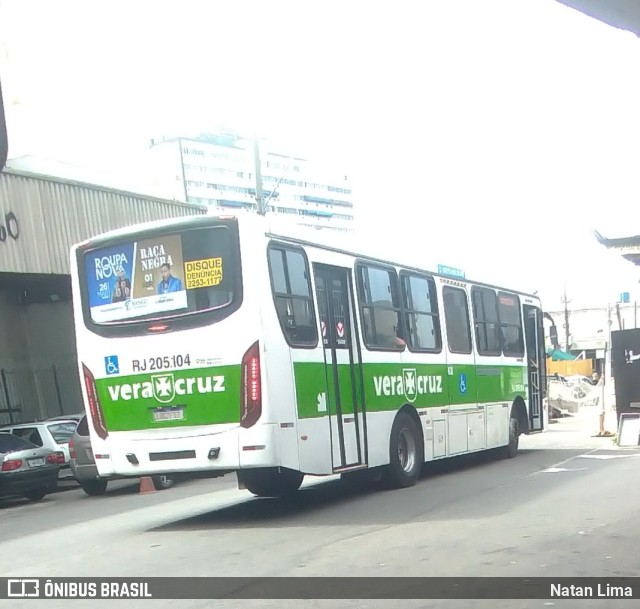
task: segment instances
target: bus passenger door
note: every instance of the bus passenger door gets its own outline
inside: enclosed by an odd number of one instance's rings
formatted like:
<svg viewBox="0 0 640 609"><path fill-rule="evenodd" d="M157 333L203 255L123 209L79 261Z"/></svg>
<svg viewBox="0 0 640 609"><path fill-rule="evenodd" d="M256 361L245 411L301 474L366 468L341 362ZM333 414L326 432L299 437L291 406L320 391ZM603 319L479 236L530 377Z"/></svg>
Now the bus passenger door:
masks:
<svg viewBox="0 0 640 609"><path fill-rule="evenodd" d="M530 431L542 431L544 425L543 421L542 402L545 393L546 383L546 358L544 340L543 313L538 307L524 304L525 333L528 379L529 421Z"/></svg>
<svg viewBox="0 0 640 609"><path fill-rule="evenodd" d="M365 414L363 405L362 374L357 332L355 326L353 287L349 270L343 268L314 264L314 270L325 362L326 388L326 404L329 415L333 465L333 470L337 471L366 463L366 451Z"/></svg>
<svg viewBox="0 0 640 609"><path fill-rule="evenodd" d="M477 374L473 335L472 312L468 291L461 285L444 285L443 287L443 297L447 343L447 366L449 397L446 420L447 440L446 450L439 442L441 435L434 429L435 440L434 449L434 456L455 455L485 447L485 430L484 413L478 411L478 384L484 379L478 379ZM437 423L434 416L434 428Z"/></svg>

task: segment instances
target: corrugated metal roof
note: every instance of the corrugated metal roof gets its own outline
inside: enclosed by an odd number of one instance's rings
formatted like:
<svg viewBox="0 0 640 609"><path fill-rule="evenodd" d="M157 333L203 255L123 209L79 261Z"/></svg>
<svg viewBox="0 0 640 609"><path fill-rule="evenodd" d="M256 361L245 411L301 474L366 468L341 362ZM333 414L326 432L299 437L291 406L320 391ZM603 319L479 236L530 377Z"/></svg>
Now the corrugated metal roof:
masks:
<svg viewBox="0 0 640 609"><path fill-rule="evenodd" d="M23 174L42 176L48 176L59 181L80 183L107 190L116 190L142 194L146 197L155 197L166 198L166 194L154 190L155 184L151 182L145 172L137 170L134 166L127 172L109 170L94 166L83 166L45 157L30 155L9 158L6 164L6 171Z"/></svg>
<svg viewBox="0 0 640 609"><path fill-rule="evenodd" d="M7 214L14 213L19 231L17 239L7 233L4 242L0 242L0 272L69 274L69 253L71 245L100 233L143 222L184 216L203 215L207 212L206 207L160 199L68 180L10 170L0 174L0 238L6 231L2 231Z"/></svg>

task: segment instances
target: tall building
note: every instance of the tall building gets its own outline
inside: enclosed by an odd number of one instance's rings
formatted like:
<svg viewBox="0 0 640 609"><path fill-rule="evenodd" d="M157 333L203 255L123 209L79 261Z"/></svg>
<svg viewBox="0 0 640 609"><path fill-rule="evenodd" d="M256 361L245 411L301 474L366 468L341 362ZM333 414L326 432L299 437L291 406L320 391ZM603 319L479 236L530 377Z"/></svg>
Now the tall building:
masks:
<svg viewBox="0 0 640 609"><path fill-rule="evenodd" d="M253 141L234 134L220 133L196 138L170 138L151 142L151 169L154 188L166 198L214 207L223 211L257 211L257 186L261 184L263 204L267 212L289 218L296 224L352 232L354 224L354 205L348 176L343 172L329 170L316 163L277 150L262 142L259 147L261 181L256 179L256 155Z"/></svg>

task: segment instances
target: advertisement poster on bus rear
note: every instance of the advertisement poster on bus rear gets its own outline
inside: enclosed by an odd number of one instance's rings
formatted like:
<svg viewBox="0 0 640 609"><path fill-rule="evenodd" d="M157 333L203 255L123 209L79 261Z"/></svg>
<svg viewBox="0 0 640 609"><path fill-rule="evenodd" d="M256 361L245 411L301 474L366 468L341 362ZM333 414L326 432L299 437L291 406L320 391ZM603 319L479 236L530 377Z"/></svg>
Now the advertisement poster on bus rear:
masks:
<svg viewBox="0 0 640 609"><path fill-rule="evenodd" d="M109 321L122 318L126 313L125 302L132 297L132 279L134 264L135 246L132 242L121 245L107 247L88 253L85 259L85 271L89 305L93 319L98 322Z"/></svg>
<svg viewBox="0 0 640 609"><path fill-rule="evenodd" d="M133 301L144 302L144 306L139 307L135 314L143 314L175 310L187 307L187 295L185 283L181 236L177 233L144 240L137 241L134 268Z"/></svg>
<svg viewBox="0 0 640 609"><path fill-rule="evenodd" d="M188 304L185 282L181 235L172 234L121 245L107 247L88 253L85 259L85 267L89 306L93 320L98 323L130 319L136 317L187 308Z"/></svg>

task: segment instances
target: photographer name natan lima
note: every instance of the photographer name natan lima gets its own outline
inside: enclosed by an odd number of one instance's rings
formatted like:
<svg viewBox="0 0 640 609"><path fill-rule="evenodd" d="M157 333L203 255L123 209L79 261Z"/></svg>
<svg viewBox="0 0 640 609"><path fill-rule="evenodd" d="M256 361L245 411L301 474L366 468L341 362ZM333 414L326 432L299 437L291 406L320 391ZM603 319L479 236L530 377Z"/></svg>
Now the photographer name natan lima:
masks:
<svg viewBox="0 0 640 609"><path fill-rule="evenodd" d="M616 586L605 583L599 583L595 586L585 585L571 585L551 584L551 589L550 596L556 598L634 598L632 586Z"/></svg>

